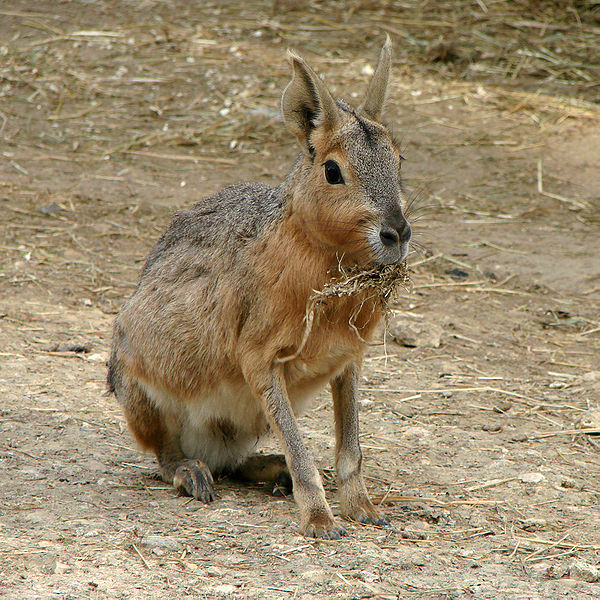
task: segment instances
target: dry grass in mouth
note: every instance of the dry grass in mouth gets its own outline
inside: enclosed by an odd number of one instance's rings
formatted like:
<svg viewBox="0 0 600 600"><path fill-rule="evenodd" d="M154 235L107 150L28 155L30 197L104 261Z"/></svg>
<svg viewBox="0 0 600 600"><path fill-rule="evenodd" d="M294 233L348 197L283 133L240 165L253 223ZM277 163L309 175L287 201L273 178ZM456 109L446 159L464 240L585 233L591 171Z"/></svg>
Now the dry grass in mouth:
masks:
<svg viewBox="0 0 600 600"><path fill-rule="evenodd" d="M389 301L400 286L407 287L410 281L408 268L405 261L390 265L379 265L366 269L356 266L347 268L340 267L340 276L334 278L324 286L322 290L316 291L310 296L308 306L319 303L323 304L329 299L355 295L359 293L372 291L372 298L375 294L382 302L383 308L387 309Z"/></svg>
<svg viewBox="0 0 600 600"><path fill-rule="evenodd" d="M276 358L275 363L285 363L298 357L306 344L316 318L320 315L329 300L337 298L348 297L365 293L363 300L351 313L348 324L362 342L367 343L361 336L355 324L354 320L366 302L375 299L379 299L379 308L387 315L390 309L390 300L394 297L394 293L401 287L407 288L410 283L409 271L405 261L390 265L379 265L366 269L357 266L348 268L339 267L340 275L325 284L321 290L314 290L308 300L305 315L305 328L302 340L297 350L292 355Z"/></svg>

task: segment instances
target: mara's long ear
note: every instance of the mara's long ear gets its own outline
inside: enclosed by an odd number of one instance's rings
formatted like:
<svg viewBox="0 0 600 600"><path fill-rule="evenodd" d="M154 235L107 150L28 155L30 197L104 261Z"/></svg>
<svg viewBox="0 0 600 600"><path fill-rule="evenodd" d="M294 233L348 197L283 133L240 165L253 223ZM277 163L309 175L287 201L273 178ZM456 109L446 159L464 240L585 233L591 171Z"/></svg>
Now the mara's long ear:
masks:
<svg viewBox="0 0 600 600"><path fill-rule="evenodd" d="M369 83L361 109L370 119L377 120L380 118L386 99L392 60L392 43L388 34L386 40L381 50L378 62L374 73Z"/></svg>
<svg viewBox="0 0 600 600"><path fill-rule="evenodd" d="M338 111L335 101L324 83L312 69L303 59L288 50L288 57L293 69L293 75L292 79L283 92L281 104L283 120L288 128L298 139L305 150L309 151L309 137L312 130L318 127L333 129L339 118Z"/></svg>

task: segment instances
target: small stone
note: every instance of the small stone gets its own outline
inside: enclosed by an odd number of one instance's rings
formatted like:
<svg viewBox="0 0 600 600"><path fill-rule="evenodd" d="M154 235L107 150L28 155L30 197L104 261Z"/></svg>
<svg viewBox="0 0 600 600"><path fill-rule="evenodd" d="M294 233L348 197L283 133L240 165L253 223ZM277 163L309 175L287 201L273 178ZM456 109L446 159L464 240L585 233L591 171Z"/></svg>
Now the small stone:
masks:
<svg viewBox="0 0 600 600"><path fill-rule="evenodd" d="M521 528L526 531L536 531L545 528L547 525L547 521L542 518L529 518L521 521L520 524Z"/></svg>
<svg viewBox="0 0 600 600"><path fill-rule="evenodd" d="M52 570L54 574L61 575L69 571L70 571L70 566L67 564L56 561L56 562Z"/></svg>
<svg viewBox="0 0 600 600"><path fill-rule="evenodd" d="M369 76L372 76L374 72L374 71L373 67L369 64L365 64L361 70L361 74Z"/></svg>
<svg viewBox="0 0 600 600"><path fill-rule="evenodd" d="M380 581L380 577L374 573L369 571L363 570L357 576L357 578L364 582L370 583L374 583L378 581Z"/></svg>
<svg viewBox="0 0 600 600"><path fill-rule="evenodd" d="M587 383L593 383L600 382L600 371L591 371L586 373L581 376L582 381L586 382Z"/></svg>
<svg viewBox="0 0 600 600"><path fill-rule="evenodd" d="M509 411L512 407L512 403L508 402L498 402L493 408L494 411L498 413L505 413Z"/></svg>
<svg viewBox="0 0 600 600"><path fill-rule="evenodd" d="M511 437L511 441L516 442L524 442L528 440L528 436L524 433L517 433Z"/></svg>
<svg viewBox="0 0 600 600"><path fill-rule="evenodd" d="M553 579L555 578L552 573L552 567L548 561L542 561L535 563L530 566L530 572L533 579L543 580L548 579Z"/></svg>
<svg viewBox="0 0 600 600"><path fill-rule="evenodd" d="M98 536L100 533L98 529L91 529L93 530L86 531L83 535L83 537L89 538Z"/></svg>
<svg viewBox="0 0 600 600"><path fill-rule="evenodd" d="M568 489L573 489L579 491L583 491L585 484L570 478L565 478L560 482L561 487Z"/></svg>
<svg viewBox="0 0 600 600"><path fill-rule="evenodd" d="M449 275L456 281L464 281L469 278L469 274L467 271L455 267L451 269L445 271L445 273Z"/></svg>
<svg viewBox="0 0 600 600"><path fill-rule="evenodd" d="M29 468L18 469L18 471L27 476L23 479L28 481L37 480L41 480L45 478L45 475L44 475L35 469Z"/></svg>
<svg viewBox="0 0 600 600"><path fill-rule="evenodd" d="M140 544L150 549L162 549L176 551L183 550L182 544L174 538L160 535L149 535L141 538Z"/></svg>
<svg viewBox="0 0 600 600"><path fill-rule="evenodd" d="M215 566L210 566L212 567L208 567L206 571L206 575L212 577L219 577L223 575L223 571L219 568Z"/></svg>
<svg viewBox="0 0 600 600"><path fill-rule="evenodd" d="M552 565L547 568L546 574L548 578L553 579L559 579L568 576L570 570L569 565L565 563L562 563L557 565Z"/></svg>
<svg viewBox="0 0 600 600"><path fill-rule="evenodd" d="M582 428L591 429L597 429L600 434L600 409L591 409L581 413L576 424Z"/></svg>
<svg viewBox="0 0 600 600"><path fill-rule="evenodd" d="M46 215L51 215L58 211L62 210L62 207L55 203L54 203L47 206L44 206L39 208L40 212L41 212Z"/></svg>
<svg viewBox="0 0 600 600"><path fill-rule="evenodd" d="M435 323L420 323L410 322L400 316L392 316L389 323L388 334L394 342L407 347L431 347L436 348L441 345L441 337L443 333L442 327Z"/></svg>
<svg viewBox="0 0 600 600"><path fill-rule="evenodd" d="M544 475L538 472L526 472L528 473L523 473L519 475L519 480L524 483L539 483L546 479Z"/></svg>
<svg viewBox="0 0 600 600"><path fill-rule="evenodd" d="M302 578L315 583L325 583L330 581L331 577L326 571L318 569L309 570L302 573L301 576Z"/></svg>
<svg viewBox="0 0 600 600"><path fill-rule="evenodd" d="M225 596L230 595L237 591L238 588L236 586L229 584L223 584L215 587L210 590L218 594L225 595Z"/></svg>
<svg viewBox="0 0 600 600"><path fill-rule="evenodd" d="M569 575L571 579L576 579L590 583L595 583L600 581L600 570L594 566L580 561L572 561L569 565Z"/></svg>
<svg viewBox="0 0 600 600"><path fill-rule="evenodd" d="M394 414L396 414L402 418L407 419L413 418L414 416L418 414L418 410L408 407L404 407L400 410L394 411Z"/></svg>
<svg viewBox="0 0 600 600"><path fill-rule="evenodd" d="M414 540L423 540L427 539L427 535L423 532L417 531L413 531L405 530L401 532L401 535L403 539Z"/></svg>
<svg viewBox="0 0 600 600"><path fill-rule="evenodd" d="M431 437L431 431L423 427L415 426L410 426L405 429L402 433L403 436L408 437L413 437L418 440L422 440Z"/></svg>
<svg viewBox="0 0 600 600"><path fill-rule="evenodd" d="M502 426L498 424L485 424L481 427L483 431L494 432L498 432L502 430Z"/></svg>

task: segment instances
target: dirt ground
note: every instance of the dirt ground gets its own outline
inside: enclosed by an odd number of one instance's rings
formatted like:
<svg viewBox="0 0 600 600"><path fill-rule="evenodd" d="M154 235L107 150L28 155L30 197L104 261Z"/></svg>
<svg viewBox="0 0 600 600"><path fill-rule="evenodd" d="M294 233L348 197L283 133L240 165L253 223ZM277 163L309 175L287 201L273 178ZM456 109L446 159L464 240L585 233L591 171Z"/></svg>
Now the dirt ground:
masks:
<svg viewBox="0 0 600 600"><path fill-rule="evenodd" d="M22 2L5 0L0 9L0 598L15 599L279 598L556 599L600 598L600 316L600 108L598 100L600 13L593 2L517 2L365 2L216 2L87 0ZM424 247L411 255L413 290L399 296L386 344L370 348L361 383L361 426L364 468L370 491L392 519L388 529L346 523L349 535L341 541L313 541L299 536L293 499L271 497L266 488L218 482L218 500L210 507L180 496L158 479L155 459L137 449L115 400L103 392L113 316L136 283L143 259L175 210L238 180L279 182L298 151L277 115L279 96L289 76L284 49L290 45L307 57L340 96L358 103L386 30L396 44L389 117L404 140L406 181L423 212L414 224L415 240ZM331 402L326 392L299 421L324 477L327 495L336 511ZM564 55L577 46L577 59Z"/></svg>

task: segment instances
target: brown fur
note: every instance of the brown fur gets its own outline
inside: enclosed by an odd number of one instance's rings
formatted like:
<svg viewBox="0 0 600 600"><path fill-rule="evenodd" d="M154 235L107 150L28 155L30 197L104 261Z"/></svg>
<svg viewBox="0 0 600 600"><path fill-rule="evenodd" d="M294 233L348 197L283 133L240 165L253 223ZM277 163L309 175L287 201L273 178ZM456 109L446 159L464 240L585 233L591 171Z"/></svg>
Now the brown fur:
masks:
<svg viewBox="0 0 600 600"><path fill-rule="evenodd" d="M164 478L182 491L208 502L214 498L212 472L227 472L242 479L280 481L287 476L282 457L247 456L269 427L278 436L283 448L301 518L300 527L306 535L336 538L343 533L331 514L318 473L299 432L294 416L308 399L331 381L336 427L336 464L339 474L342 515L358 521L381 524L385 521L368 497L360 472L362 457L358 441L357 382L366 339L370 337L382 315L380 301L363 293L327 300L306 340L307 305L311 296L349 265L389 264L404 258L410 233L400 207L398 152L384 127L375 121L384 98L391 58L389 41L384 47L365 102L366 117L333 99L324 84L300 57L291 56L295 76L284 92L282 103L284 120L303 148L303 154L281 188L251 186L231 188L185 212L178 213L148 259L138 287L117 317L109 373L109 387L123 403L127 419L138 442L156 453ZM329 182L323 167L328 161L336 162L344 181Z"/></svg>

